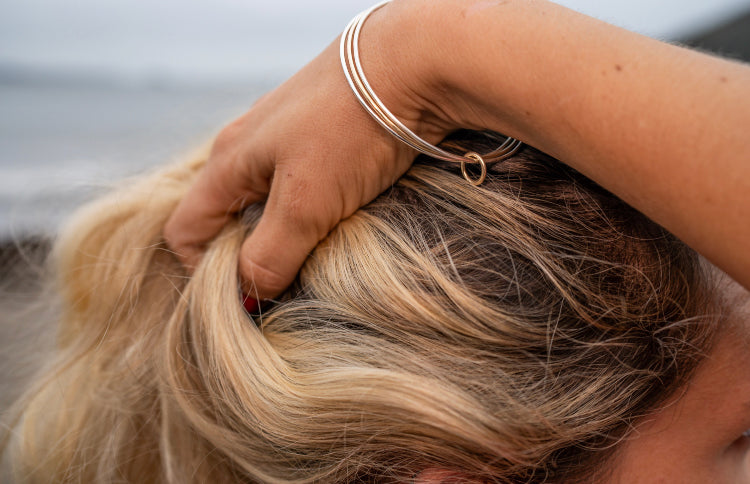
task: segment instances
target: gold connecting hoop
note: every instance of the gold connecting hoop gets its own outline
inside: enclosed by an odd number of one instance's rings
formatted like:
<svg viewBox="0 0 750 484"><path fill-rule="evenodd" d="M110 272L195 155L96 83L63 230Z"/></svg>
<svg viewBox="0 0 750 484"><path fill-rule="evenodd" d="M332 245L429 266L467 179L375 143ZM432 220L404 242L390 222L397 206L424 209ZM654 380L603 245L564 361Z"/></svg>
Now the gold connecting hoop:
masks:
<svg viewBox="0 0 750 484"><path fill-rule="evenodd" d="M482 156L475 152L467 152L463 157L474 160L480 164L481 170L480 176L476 179L472 180L467 172L466 166L466 162L462 160L461 163L461 171L463 176L466 181L475 186L481 185L484 181L486 177L487 173L487 168L486 163Z"/></svg>
<svg viewBox="0 0 750 484"><path fill-rule="evenodd" d="M515 153L520 147L522 143L516 139L509 137L497 148L491 152L481 155L475 152L468 152L462 156L442 149L427 142L413 132L408 128L390 112L375 93L365 77L359 54L359 37L362 26L367 18L376 10L387 4L391 0L385 0L356 16L347 26L342 35L340 45L340 58L345 75L352 90L363 107L376 121L395 137L409 146L418 151L434 158L446 161L460 163L463 177L473 185L478 186L485 180L487 171L487 163L492 163L506 159ZM476 179L471 179L466 170L466 163L479 163L482 171L480 177Z"/></svg>

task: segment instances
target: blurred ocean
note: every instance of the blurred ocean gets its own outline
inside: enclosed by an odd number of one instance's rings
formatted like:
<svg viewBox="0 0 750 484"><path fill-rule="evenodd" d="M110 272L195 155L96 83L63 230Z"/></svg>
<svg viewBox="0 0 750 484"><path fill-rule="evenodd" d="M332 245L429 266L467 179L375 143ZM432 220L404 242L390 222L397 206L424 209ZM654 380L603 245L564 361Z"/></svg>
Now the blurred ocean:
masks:
<svg viewBox="0 0 750 484"><path fill-rule="evenodd" d="M118 179L174 159L209 139L223 124L247 110L257 97L301 67L332 40L354 14L371 4L374 0L278 0L270 3L253 0L152 0L145 2L126 0L3 0L0 18L0 240L53 232L72 208ZM658 38L684 38L686 33L698 31L748 8L748 0L607 0L557 0L564 5Z"/></svg>
<svg viewBox="0 0 750 484"><path fill-rule="evenodd" d="M246 111L261 94L271 88L273 84L196 86L141 83L137 84L69 79L51 81L0 79L0 239L19 238L29 234L52 233L73 207L104 189L114 181L174 159L206 142L228 121Z"/></svg>

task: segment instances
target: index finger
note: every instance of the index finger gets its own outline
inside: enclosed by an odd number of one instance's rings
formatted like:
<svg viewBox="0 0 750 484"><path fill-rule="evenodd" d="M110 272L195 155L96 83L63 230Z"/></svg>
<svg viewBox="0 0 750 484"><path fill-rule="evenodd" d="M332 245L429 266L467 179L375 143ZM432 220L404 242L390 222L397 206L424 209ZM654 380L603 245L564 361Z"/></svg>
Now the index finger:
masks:
<svg viewBox="0 0 750 484"><path fill-rule="evenodd" d="M215 237L233 214L252 203L264 200L268 194L269 177L251 177L247 171L234 168L230 160L219 158L213 155L192 186L171 215L164 228L164 237L168 245L188 268L195 267L201 258L206 243Z"/></svg>

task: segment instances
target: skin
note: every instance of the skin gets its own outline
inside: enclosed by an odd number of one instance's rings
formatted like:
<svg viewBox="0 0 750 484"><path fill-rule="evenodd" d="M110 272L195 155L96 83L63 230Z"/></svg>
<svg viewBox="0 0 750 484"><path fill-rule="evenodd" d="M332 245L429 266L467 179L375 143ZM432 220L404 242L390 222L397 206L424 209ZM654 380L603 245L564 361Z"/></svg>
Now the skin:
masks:
<svg viewBox="0 0 750 484"><path fill-rule="evenodd" d="M740 436L750 425L749 338L748 294L742 287L750 288L750 196L750 135L750 67L642 37L545 1L397 0L373 14L363 30L360 46L366 76L387 107L412 130L434 144L457 128L487 128L508 134L551 154L584 173L677 235L737 281L732 292L741 293L714 349L679 399L642 421L613 464L612 483L750 483L748 439ZM205 170L164 227L165 240L189 267L199 263L203 248L235 212L250 203L266 203L260 224L243 245L239 265L246 291L255 298L270 298L281 292L293 279L311 249L341 220L375 197L407 170L415 155L384 132L361 108L344 80L336 43L219 134ZM427 469L416 477L416 483L460 482L462 477L440 469Z"/></svg>
<svg viewBox="0 0 750 484"><path fill-rule="evenodd" d="M750 437L742 434L750 429L750 316L750 293L739 285L728 280L724 286L726 317L721 322L722 327L716 343L708 356L700 365L687 387L660 411L643 419L630 437L616 453L613 475L609 481L613 484L657 484L661 483L700 484L708 483L723 484L750 484Z"/></svg>
<svg viewBox="0 0 750 484"><path fill-rule="evenodd" d="M639 36L545 1L397 0L374 13L363 30L360 46L365 73L384 103L412 130L434 144L456 128L489 128L511 135L572 165L669 229L746 287L750 287L750 252L744 250L750 240L750 162L750 137L745 135L750 119L750 67ZM248 204L266 201L263 219L242 247L239 268L248 292L256 298L275 297L290 283L309 252L334 225L381 192L406 170L416 154L390 138L360 107L344 80L335 43L283 85L259 101L250 111L226 127L217 138L207 167L165 226L166 241L189 267L197 263L205 246L235 211Z"/></svg>
<svg viewBox="0 0 750 484"><path fill-rule="evenodd" d="M407 170L415 154L384 131L358 104L344 78L338 58L338 46L332 44L327 50L279 88L263 97L250 111L227 126L216 138L207 166L165 226L164 233L167 242L189 268L200 261L204 245L221 229L233 212L251 203L266 202L263 215L256 229L243 245L239 265L241 275L246 283L245 292L256 299L270 298L280 293L289 285L312 248L340 221L377 196ZM418 119L415 106L397 112L401 119ZM389 85L387 71L378 77L380 84ZM444 136L445 130L429 138L435 143ZM384 96L392 101L394 97L384 92Z"/></svg>
<svg viewBox="0 0 750 484"><path fill-rule="evenodd" d="M606 476L595 481L601 484L750 484L750 354L750 292L726 276L721 283L722 305L724 309L717 338L710 352L701 363L687 385L666 403L640 420L615 453L611 462L607 464ZM427 469L418 475L414 482L420 484L473 483L458 473L444 469Z"/></svg>
<svg viewBox="0 0 750 484"><path fill-rule="evenodd" d="M750 239L750 162L750 138L745 134L750 121L750 67L660 42L615 27L543 1L506 1L485 9L480 16L466 13L466 21L451 23L443 37L462 40L447 44L446 58L462 63L462 69L446 69L442 83L459 94L449 97L445 112L461 125L480 126L511 134L571 165L671 231L746 287L750 287L750 254L746 249ZM462 1L439 3L460 12ZM489 52L489 59L467 53L466 45L472 46L471 52Z"/></svg>

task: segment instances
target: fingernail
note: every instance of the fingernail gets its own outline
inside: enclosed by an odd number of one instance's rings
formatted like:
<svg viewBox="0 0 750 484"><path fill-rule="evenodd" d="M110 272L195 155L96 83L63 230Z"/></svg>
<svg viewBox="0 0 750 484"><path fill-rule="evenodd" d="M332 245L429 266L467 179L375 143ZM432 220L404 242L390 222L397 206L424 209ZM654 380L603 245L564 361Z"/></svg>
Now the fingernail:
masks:
<svg viewBox="0 0 750 484"><path fill-rule="evenodd" d="M243 306L247 313L252 314L257 314L259 307L259 302L255 299L243 294L242 297Z"/></svg>

